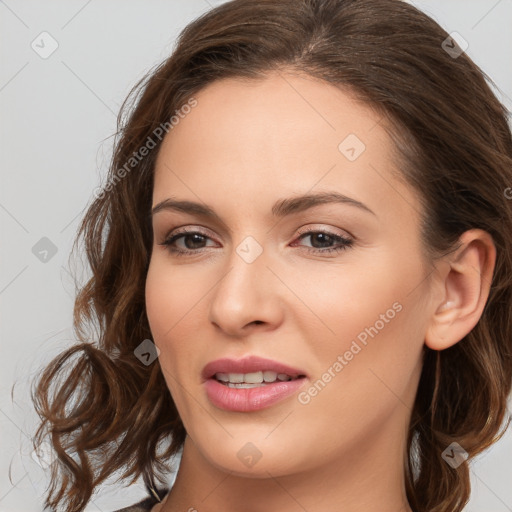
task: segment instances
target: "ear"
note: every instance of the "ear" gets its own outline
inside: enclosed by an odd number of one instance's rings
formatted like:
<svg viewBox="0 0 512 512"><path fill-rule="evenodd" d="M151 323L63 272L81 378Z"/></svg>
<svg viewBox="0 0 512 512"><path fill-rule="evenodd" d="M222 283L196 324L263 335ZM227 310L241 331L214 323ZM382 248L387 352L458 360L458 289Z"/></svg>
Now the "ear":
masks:
<svg viewBox="0 0 512 512"><path fill-rule="evenodd" d="M465 232L459 239L460 244L458 248L441 260L440 265L436 265L439 277L435 284L438 289L435 294L437 298L434 304L434 312L430 320L425 337L425 345L434 350L443 350L457 343L475 327L480 318L489 295L496 259L496 249L490 234L480 229L473 229Z"/></svg>

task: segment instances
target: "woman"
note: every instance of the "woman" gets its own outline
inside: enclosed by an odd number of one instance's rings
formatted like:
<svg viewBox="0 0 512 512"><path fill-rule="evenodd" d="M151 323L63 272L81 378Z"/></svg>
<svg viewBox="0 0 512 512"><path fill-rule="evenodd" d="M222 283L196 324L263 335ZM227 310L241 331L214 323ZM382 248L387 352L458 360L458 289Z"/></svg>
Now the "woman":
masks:
<svg viewBox="0 0 512 512"><path fill-rule="evenodd" d="M74 512L83 510L94 489L116 470L132 481L142 475L151 496L127 510L177 511L272 510L415 512L461 511L470 496L469 461L502 436L512 378L512 264L511 229L512 140L505 109L494 96L481 71L431 18L399 0L233 0L206 13L183 30L174 53L140 84L132 112L121 126L108 181L88 210L80 229L93 276L75 300L75 327L82 343L64 352L41 375L34 397L42 421L37 438L50 434L57 457L46 505ZM163 488L167 460L184 449L173 489ZM96 322L98 337L86 327Z"/></svg>

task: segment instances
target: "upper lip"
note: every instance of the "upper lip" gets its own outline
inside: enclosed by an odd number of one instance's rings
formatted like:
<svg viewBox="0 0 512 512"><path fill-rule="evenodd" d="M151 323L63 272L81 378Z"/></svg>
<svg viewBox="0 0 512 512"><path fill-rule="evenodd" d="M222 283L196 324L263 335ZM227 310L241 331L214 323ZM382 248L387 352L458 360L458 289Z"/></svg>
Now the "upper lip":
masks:
<svg viewBox="0 0 512 512"><path fill-rule="evenodd" d="M280 362L255 356L249 356L241 359L221 358L208 363L203 369L202 373L202 377L205 381L213 377L217 373L236 373L243 374L261 371L273 371L279 374L286 374L292 377L306 376L305 372Z"/></svg>

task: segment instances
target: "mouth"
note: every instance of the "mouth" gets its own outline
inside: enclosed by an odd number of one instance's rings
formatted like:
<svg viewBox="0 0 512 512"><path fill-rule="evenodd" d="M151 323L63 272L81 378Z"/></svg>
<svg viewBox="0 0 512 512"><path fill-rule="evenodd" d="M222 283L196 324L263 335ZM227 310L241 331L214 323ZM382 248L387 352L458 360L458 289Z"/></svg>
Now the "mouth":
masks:
<svg viewBox="0 0 512 512"><path fill-rule="evenodd" d="M267 386L276 382L286 382L305 378L307 376L302 374L296 375L290 375L286 373L279 373L269 370L262 371L259 371L247 373L223 373L219 372L214 374L211 378L228 387L238 389L246 389L264 386Z"/></svg>
<svg viewBox="0 0 512 512"><path fill-rule="evenodd" d="M210 379L214 379L224 385L229 387L246 388L263 386L278 382L285 382L307 377L306 372L283 363L256 356L248 356L241 359L224 358L213 361L209 363L204 367L201 375L203 382Z"/></svg>
<svg viewBox="0 0 512 512"><path fill-rule="evenodd" d="M306 372L283 363L255 356L249 356L242 359L234 359L226 358L213 361L206 365L201 374L206 395L212 405L225 411L234 412L252 412L262 410L278 404L283 403L305 385L308 378Z"/></svg>

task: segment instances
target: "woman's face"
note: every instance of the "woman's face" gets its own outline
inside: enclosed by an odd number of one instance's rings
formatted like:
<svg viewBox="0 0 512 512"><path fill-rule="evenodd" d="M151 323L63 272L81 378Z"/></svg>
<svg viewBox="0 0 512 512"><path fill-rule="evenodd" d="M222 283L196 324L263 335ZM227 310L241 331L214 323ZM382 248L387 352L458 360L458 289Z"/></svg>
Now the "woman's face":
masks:
<svg viewBox="0 0 512 512"><path fill-rule="evenodd" d="M196 95L197 105L167 134L159 153L155 171L153 206L161 205L153 215L154 243L146 284L147 313L165 379L185 427L203 461L221 470L259 477L285 475L334 463L383 465L391 457L402 463L402 452L421 367L422 346L432 305L428 267L420 241L420 209L417 195L392 175L396 167L391 143L379 115L331 85L305 77L271 74L264 81L248 83L231 79L215 82ZM297 380L258 384L262 377L272 382L279 372L306 376ZM251 355L273 361L249 366L236 366ZM234 360L234 366L207 366L210 362L226 358ZM248 386L222 383L218 380L251 381ZM287 372L275 362L292 367Z"/></svg>

